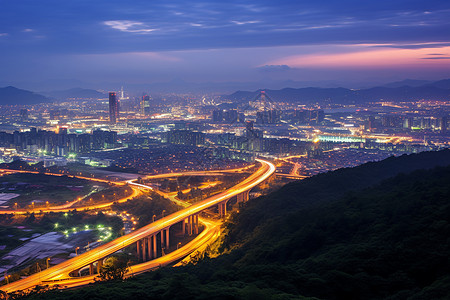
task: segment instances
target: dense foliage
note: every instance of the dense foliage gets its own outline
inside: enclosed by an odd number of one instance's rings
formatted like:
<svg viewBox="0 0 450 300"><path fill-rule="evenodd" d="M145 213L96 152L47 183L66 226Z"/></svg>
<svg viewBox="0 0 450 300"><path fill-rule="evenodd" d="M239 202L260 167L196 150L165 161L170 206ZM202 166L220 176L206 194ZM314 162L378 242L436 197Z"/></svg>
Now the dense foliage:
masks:
<svg viewBox="0 0 450 300"><path fill-rule="evenodd" d="M339 170L288 185L273 194L250 201L247 206L231 219L227 227L227 237L222 247L226 254L216 259L207 259L193 266L164 269L121 282L110 282L72 291L55 291L35 297L41 299L130 299L134 298L153 299L405 299L448 299L450 285L450 151L445 151L393 158L377 163L370 163L356 168Z"/></svg>

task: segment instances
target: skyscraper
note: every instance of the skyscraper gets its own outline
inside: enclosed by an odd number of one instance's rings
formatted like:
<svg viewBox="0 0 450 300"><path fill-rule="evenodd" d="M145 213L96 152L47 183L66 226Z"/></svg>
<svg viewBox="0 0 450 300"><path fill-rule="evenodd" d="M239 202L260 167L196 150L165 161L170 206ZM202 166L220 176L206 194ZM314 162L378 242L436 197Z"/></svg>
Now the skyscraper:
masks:
<svg viewBox="0 0 450 300"><path fill-rule="evenodd" d="M141 113L144 115L149 115L150 113L150 97L148 95L144 95L142 98L141 105Z"/></svg>
<svg viewBox="0 0 450 300"><path fill-rule="evenodd" d="M110 92L109 95L109 113L110 123L115 124L119 119L119 103L117 99L116 94L115 92Z"/></svg>

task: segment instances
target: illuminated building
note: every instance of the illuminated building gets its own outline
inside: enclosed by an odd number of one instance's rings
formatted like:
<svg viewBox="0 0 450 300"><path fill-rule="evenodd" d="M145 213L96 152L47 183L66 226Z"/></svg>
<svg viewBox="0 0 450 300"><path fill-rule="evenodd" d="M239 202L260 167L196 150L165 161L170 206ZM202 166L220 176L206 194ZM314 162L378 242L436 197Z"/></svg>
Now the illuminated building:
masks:
<svg viewBox="0 0 450 300"><path fill-rule="evenodd" d="M141 113L144 115L149 115L150 113L150 97L148 95L144 95L142 98L141 105Z"/></svg>
<svg viewBox="0 0 450 300"><path fill-rule="evenodd" d="M117 99L116 94L115 92L110 92L109 95L109 111L110 123L115 124L119 119L119 103Z"/></svg>

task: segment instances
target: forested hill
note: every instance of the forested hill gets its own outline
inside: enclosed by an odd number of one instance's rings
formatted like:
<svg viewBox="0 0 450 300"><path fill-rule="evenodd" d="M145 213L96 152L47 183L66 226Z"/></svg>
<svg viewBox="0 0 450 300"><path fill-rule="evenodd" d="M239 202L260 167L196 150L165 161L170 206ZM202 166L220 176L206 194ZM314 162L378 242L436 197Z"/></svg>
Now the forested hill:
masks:
<svg viewBox="0 0 450 300"><path fill-rule="evenodd" d="M113 282L73 291L53 292L40 297L47 299L288 299L411 299L448 299L450 282L450 150L387 159L381 162L365 164L359 167L339 170L290 184L269 195L252 200L236 215L231 218L226 231L227 237L223 245L226 254L214 259L207 259L194 266L179 268L169 268L139 276L121 283Z"/></svg>

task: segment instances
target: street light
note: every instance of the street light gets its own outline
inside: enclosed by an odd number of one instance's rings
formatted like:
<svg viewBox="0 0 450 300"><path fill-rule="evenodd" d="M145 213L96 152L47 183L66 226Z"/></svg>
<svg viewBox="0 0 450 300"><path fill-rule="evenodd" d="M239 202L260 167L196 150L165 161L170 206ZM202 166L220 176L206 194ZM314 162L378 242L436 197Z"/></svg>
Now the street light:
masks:
<svg viewBox="0 0 450 300"><path fill-rule="evenodd" d="M180 241L177 245L177 249L178 251L179 247L182 243Z"/></svg>
<svg viewBox="0 0 450 300"><path fill-rule="evenodd" d="M162 217L164 217L164 212L165 214L166 210L163 210L162 213Z"/></svg>
<svg viewBox="0 0 450 300"><path fill-rule="evenodd" d="M152 222L155 222L156 215L153 215L152 220Z"/></svg>
<svg viewBox="0 0 450 300"><path fill-rule="evenodd" d="M80 247L77 247L75 248L76 256L78 255L77 252Z"/></svg>
<svg viewBox="0 0 450 300"><path fill-rule="evenodd" d="M46 264L47 270L49 267L49 260L52 258L48 257L46 260Z"/></svg>

